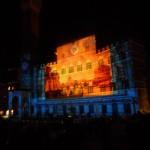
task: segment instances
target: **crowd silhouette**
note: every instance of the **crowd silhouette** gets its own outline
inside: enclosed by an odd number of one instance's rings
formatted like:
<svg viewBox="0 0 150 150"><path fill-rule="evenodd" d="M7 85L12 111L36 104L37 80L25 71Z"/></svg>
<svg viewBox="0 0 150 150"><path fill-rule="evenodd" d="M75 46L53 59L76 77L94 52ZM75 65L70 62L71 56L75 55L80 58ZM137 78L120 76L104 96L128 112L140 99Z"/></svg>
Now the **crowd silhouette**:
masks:
<svg viewBox="0 0 150 150"><path fill-rule="evenodd" d="M6 120L0 119L0 150L7 149L35 149L37 148L43 150L55 149L76 150L84 149L87 150L103 150L107 149L114 150L126 150L139 149L143 150L149 148L149 139L148 137L150 134L149 130L150 126L150 115L136 114L132 116L127 116L121 117L117 116L109 117L104 116L99 118L81 117L80 118L68 116L64 117L56 117L58 118L52 116L48 118L28 118L19 120L14 118Z"/></svg>

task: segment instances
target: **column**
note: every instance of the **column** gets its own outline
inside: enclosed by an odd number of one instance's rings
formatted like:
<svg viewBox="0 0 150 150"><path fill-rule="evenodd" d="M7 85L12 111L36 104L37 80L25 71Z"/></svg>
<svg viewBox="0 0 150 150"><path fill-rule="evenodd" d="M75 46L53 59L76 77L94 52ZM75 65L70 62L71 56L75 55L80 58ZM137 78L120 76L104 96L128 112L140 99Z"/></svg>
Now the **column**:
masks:
<svg viewBox="0 0 150 150"><path fill-rule="evenodd" d="M118 111L119 115L123 115L125 113L124 110L124 103L118 103Z"/></svg>
<svg viewBox="0 0 150 150"><path fill-rule="evenodd" d="M47 106L43 105L41 107L41 111L43 118L45 115L46 111L46 107Z"/></svg>
<svg viewBox="0 0 150 150"><path fill-rule="evenodd" d="M37 100L37 69L38 68L34 67L33 72L33 98L36 103Z"/></svg>
<svg viewBox="0 0 150 150"><path fill-rule="evenodd" d="M84 104L84 114L85 114L89 113L89 104Z"/></svg>
<svg viewBox="0 0 150 150"><path fill-rule="evenodd" d="M41 82L42 88L41 87L42 94L41 96L42 100L45 100L45 68L43 64L41 67L41 80L42 84Z"/></svg>
<svg viewBox="0 0 150 150"><path fill-rule="evenodd" d="M20 119L22 115L22 99L20 95L18 97L18 106L19 104L18 109L18 115Z"/></svg>
<svg viewBox="0 0 150 150"><path fill-rule="evenodd" d="M75 111L76 115L79 115L80 113L80 109L78 104L75 104L75 107L74 105L76 112Z"/></svg>
<svg viewBox="0 0 150 150"><path fill-rule="evenodd" d="M41 100L42 94L42 71L41 66L40 66L37 71L37 90L39 94L38 95L38 99Z"/></svg>
<svg viewBox="0 0 150 150"><path fill-rule="evenodd" d="M126 42L124 46L126 54L126 64L127 76L129 87L129 92L128 90L129 94L130 95L134 95L135 96L136 95L135 84L135 79L133 75L133 61L131 57L129 51L130 53L130 50L128 46L128 42Z"/></svg>
<svg viewBox="0 0 150 150"><path fill-rule="evenodd" d="M98 104L98 113L101 114L102 114L102 104Z"/></svg>
<svg viewBox="0 0 150 150"><path fill-rule="evenodd" d="M112 103L108 103L107 105L106 103L106 114L109 116L113 115L112 114Z"/></svg>
<svg viewBox="0 0 150 150"><path fill-rule="evenodd" d="M37 115L37 106L38 105L34 104L34 107L33 110L34 108L33 112L34 110L33 115L35 118Z"/></svg>
<svg viewBox="0 0 150 150"><path fill-rule="evenodd" d="M49 114L52 114L53 112L53 106L51 105L48 106Z"/></svg>
<svg viewBox="0 0 150 150"><path fill-rule="evenodd" d="M111 59L112 71L112 82L116 84L117 78L116 73L116 69L115 65L116 61L115 57L116 55L116 49L115 45L112 45L110 49L111 55L110 54ZM113 94L117 94L116 87L115 90L113 86L113 88ZM116 85L115 84L115 86L116 86Z"/></svg>
<svg viewBox="0 0 150 150"><path fill-rule="evenodd" d="M28 115L31 116L31 96L32 95L28 94Z"/></svg>
<svg viewBox="0 0 150 150"><path fill-rule="evenodd" d="M66 105L66 113L69 114L70 114L71 110L71 106L67 104Z"/></svg>
<svg viewBox="0 0 150 150"><path fill-rule="evenodd" d="M63 115L63 106L62 105L58 105L57 107L57 111L59 115Z"/></svg>

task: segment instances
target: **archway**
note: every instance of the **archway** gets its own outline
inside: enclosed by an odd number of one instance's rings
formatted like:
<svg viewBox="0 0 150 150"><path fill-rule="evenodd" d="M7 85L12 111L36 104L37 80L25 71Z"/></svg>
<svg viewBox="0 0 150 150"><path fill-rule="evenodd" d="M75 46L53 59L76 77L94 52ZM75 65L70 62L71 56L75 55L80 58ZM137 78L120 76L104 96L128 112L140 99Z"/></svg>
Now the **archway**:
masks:
<svg viewBox="0 0 150 150"><path fill-rule="evenodd" d="M11 115L21 117L22 113L21 102L22 104L21 93L18 91L11 91L7 94L9 95L8 102L9 116L13 116ZM12 113L13 110L13 115Z"/></svg>
<svg viewBox="0 0 150 150"><path fill-rule="evenodd" d="M23 113L24 115L26 111L26 114L30 115L30 93L29 91L25 92L27 91L10 91L8 94L8 102L9 116L12 116L12 110L13 112L13 116L20 117L22 117Z"/></svg>

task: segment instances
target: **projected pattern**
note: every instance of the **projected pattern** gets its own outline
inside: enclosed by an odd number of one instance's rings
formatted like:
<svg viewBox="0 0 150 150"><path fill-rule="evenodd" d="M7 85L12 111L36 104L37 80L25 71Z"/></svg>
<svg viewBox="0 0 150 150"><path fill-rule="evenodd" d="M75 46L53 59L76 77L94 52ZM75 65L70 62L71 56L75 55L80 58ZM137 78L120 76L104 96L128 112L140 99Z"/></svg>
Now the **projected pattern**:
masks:
<svg viewBox="0 0 150 150"><path fill-rule="evenodd" d="M96 52L96 45L95 36L88 36L88 37L78 40L77 41L60 46L57 49L57 64L56 62L52 63L47 63L45 71L46 71L45 90L47 97L60 97L81 96L104 95L108 95L112 94L112 73L111 66L110 53L109 49L106 48L101 51Z"/></svg>

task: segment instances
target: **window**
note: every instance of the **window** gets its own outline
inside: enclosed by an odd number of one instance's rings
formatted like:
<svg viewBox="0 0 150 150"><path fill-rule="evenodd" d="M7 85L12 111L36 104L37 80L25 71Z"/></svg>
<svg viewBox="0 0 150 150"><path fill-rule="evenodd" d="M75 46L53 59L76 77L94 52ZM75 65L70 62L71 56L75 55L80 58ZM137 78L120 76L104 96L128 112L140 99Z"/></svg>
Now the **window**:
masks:
<svg viewBox="0 0 150 150"><path fill-rule="evenodd" d="M92 68L92 66L91 62L87 62L86 64L86 68L87 70Z"/></svg>
<svg viewBox="0 0 150 150"><path fill-rule="evenodd" d="M71 66L69 68L69 73L70 73L74 72L74 68L75 67Z"/></svg>
<svg viewBox="0 0 150 150"><path fill-rule="evenodd" d="M64 67L61 71L61 74L66 74L66 69Z"/></svg>
<svg viewBox="0 0 150 150"><path fill-rule="evenodd" d="M82 71L82 65L80 64L81 65L77 65L77 71Z"/></svg>

